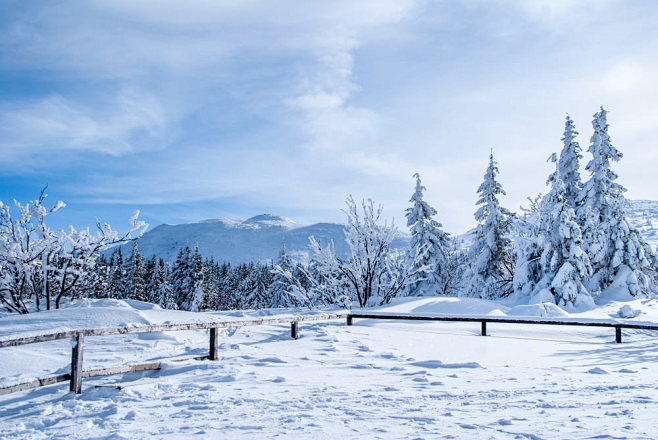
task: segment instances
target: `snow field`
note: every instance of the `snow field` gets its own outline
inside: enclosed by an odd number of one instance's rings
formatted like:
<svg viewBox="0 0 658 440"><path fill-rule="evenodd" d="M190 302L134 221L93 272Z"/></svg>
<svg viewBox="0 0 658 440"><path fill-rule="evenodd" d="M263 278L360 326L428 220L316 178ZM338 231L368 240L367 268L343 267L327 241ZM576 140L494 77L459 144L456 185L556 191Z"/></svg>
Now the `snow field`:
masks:
<svg viewBox="0 0 658 440"><path fill-rule="evenodd" d="M444 323L356 320L351 328L341 321L300 324L300 340L289 339L289 325L265 326L221 331L219 361L166 362L161 370L85 379L81 396L68 393L66 383L0 397L0 438L24 439L247 438L593 438L655 438L658 428L655 416L658 402L655 380L658 370L655 334L629 331L623 345L615 344L611 329L528 326L491 324L488 337L481 337L478 323ZM151 335L87 338L85 348L85 369L178 356L201 355L207 352L207 331L193 331ZM71 344L60 341L7 349L2 352L3 371L28 376L46 364L67 368ZM398 303L390 308L398 311L459 309L507 313L507 307L486 301L423 299ZM141 313L152 321L160 313L169 315L174 312L152 310ZM130 308L117 308L115 315L130 315ZM653 307L645 307L645 321Z"/></svg>

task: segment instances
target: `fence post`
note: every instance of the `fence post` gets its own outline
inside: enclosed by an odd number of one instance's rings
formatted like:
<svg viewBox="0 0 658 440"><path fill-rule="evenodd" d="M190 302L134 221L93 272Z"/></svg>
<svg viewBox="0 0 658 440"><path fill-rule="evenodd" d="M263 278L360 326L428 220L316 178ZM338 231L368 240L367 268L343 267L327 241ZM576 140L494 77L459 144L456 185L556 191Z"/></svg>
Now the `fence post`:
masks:
<svg viewBox="0 0 658 440"><path fill-rule="evenodd" d="M218 332L219 329L215 327L211 327L209 334L209 357L208 355L209 360L218 360Z"/></svg>
<svg viewBox="0 0 658 440"><path fill-rule="evenodd" d="M487 321L483 320L481 322L481 335L483 336L487 336Z"/></svg>
<svg viewBox="0 0 658 440"><path fill-rule="evenodd" d="M72 354L70 380L70 391L80 395L81 391L82 369L83 365L83 343L84 337L82 333L78 333L75 338L75 343L72 349Z"/></svg>
<svg viewBox="0 0 658 440"><path fill-rule="evenodd" d="M291 322L291 336L293 339L297 339L298 337L298 322L294 321L295 322Z"/></svg>
<svg viewBox="0 0 658 440"><path fill-rule="evenodd" d="M615 326L615 329L616 343L622 343L622 327L620 326Z"/></svg>
<svg viewBox="0 0 658 440"><path fill-rule="evenodd" d="M352 315L347 315L346 322L347 326L352 326L353 324L353 319Z"/></svg>

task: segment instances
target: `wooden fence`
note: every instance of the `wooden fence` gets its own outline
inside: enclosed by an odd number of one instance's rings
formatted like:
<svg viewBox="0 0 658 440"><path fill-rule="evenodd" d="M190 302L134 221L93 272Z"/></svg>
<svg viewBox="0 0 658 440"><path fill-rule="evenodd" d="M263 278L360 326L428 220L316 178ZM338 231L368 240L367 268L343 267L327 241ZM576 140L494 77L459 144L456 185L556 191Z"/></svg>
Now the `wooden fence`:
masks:
<svg viewBox="0 0 658 440"><path fill-rule="evenodd" d="M636 324L615 322L572 320L567 318L554 320L526 318L522 319L475 316L450 316L378 313L344 313L272 317L242 320L212 321L195 323L169 324L133 327L120 327L96 329L84 329L5 340L0 340L0 348L12 347L34 343L65 339L75 339L72 351L70 373L34 380L30 382L0 388L1 395L66 381L70 381L70 391L80 394L82 387L82 378L147 370L155 370L160 368L161 362L154 362L94 370L83 371L83 344L86 337L158 332L209 329L209 356L193 357L173 360L205 359L218 360L218 330L222 328L291 323L291 338L298 339L299 322L345 319L348 326L353 325L355 319L395 320L459 322L479 322L481 326L481 335L486 336L488 323L596 327L615 328L615 342L622 343L622 329L658 330L658 324Z"/></svg>
<svg viewBox="0 0 658 440"><path fill-rule="evenodd" d="M74 339L71 360L71 373L59 375L1 388L0 395L6 394L52 384L65 381L70 381L70 390L77 394L81 393L81 384L82 378L138 371L160 369L161 362L157 362L87 371L83 371L83 345L85 337L175 331L209 329L209 356L176 359L180 361L192 359L203 359L218 360L218 330L222 328L252 326L287 323L291 324L291 338L298 339L299 322L320 321L338 319L344 319L348 314L344 313L275 317L267 317L243 320L211 321L194 323L170 324L130 327L119 327L95 329L81 329L42 335L25 337L6 340L0 340L0 348L18 346L35 343L66 339Z"/></svg>

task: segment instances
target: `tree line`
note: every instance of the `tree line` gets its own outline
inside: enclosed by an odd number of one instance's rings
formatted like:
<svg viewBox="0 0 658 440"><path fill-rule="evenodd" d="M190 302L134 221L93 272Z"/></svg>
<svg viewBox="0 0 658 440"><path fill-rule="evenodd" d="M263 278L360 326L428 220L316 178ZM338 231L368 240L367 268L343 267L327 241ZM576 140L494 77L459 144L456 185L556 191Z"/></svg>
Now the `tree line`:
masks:
<svg viewBox="0 0 658 440"><path fill-rule="evenodd" d="M173 264L154 257L145 260L136 243L125 259L119 247L107 258L100 251L131 239L130 233L120 238L108 225L100 225L96 236L86 230L55 233L45 226L44 217L64 205L59 202L50 210L43 208L43 197L25 205L15 203L20 215L14 220L8 206L0 204L0 300L7 311L24 313L34 309L51 308L51 291L57 291L56 308L62 299L86 296L136 299L156 303L166 308L196 311L274 307L312 307L331 304L348 307L355 302L361 307L387 303L396 296L450 295L494 299L515 295L523 302L552 302L566 308L577 309L593 307L595 298L609 288L630 296L645 296L655 292L657 269L656 255L640 234L628 224L625 213L627 201L611 165L623 157L610 140L606 109L601 108L592 121L593 131L587 152L592 156L584 169L590 176L584 181L580 174L580 160L584 159L573 120L567 115L560 153L548 158L556 166L547 178L548 192L533 199L517 215L502 207L499 198L505 193L497 177L500 172L492 151L478 194L474 217L478 224L467 243L448 235L436 219L437 211L425 201L421 175L415 174L415 187L405 217L411 234L407 249L393 249L391 243L398 234L396 226L382 221L382 206L369 199L358 203L350 196L346 201L345 239L348 245L348 255L337 255L332 242L325 245L310 237L310 260L304 264L291 260L284 247L275 262L236 265L201 258L198 249L182 248ZM133 217L131 233L145 227Z"/></svg>

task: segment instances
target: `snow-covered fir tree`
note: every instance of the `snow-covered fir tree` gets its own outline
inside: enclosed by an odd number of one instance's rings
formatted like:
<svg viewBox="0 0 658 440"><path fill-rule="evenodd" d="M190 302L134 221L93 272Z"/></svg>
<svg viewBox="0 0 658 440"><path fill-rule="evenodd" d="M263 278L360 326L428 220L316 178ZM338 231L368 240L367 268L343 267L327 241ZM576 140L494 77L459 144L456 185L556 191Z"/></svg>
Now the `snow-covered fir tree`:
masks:
<svg viewBox="0 0 658 440"><path fill-rule="evenodd" d="M546 301L551 300L558 305L571 309L587 309L594 306L593 299L585 284L593 274L589 258L582 248L582 237L580 227L577 222L575 211L567 197L567 187L559 171L559 163L556 163L556 170L549 180L551 188L543 201L541 224L538 239L540 243L541 255L539 261L542 277L535 289L535 294L540 296L535 300Z"/></svg>
<svg viewBox="0 0 658 440"><path fill-rule="evenodd" d="M147 277L144 258L138 246L137 242L133 242L132 251L130 256L126 262L125 275L126 273L125 293L126 297L142 301L146 301L146 291Z"/></svg>
<svg viewBox="0 0 658 440"><path fill-rule="evenodd" d="M192 263L191 262L191 251L189 247L186 246L180 249L172 269L172 287L175 300L176 300L177 308L183 308L183 305L187 298L193 290L194 284Z"/></svg>
<svg viewBox="0 0 658 440"><path fill-rule="evenodd" d="M268 294L272 298L270 307L275 308L281 308L294 307L296 302L293 296L288 291L289 280L293 273L295 266L288 255L286 250L285 243L283 243L278 259L273 269L273 277Z"/></svg>
<svg viewBox="0 0 658 440"><path fill-rule="evenodd" d="M500 206L498 195L506 195L496 176L499 171L492 152L489 158L489 164L485 174L483 183L478 188L479 199L476 204L480 206L474 215L478 224L475 231L474 240L469 251L469 268L466 274L468 280L466 293L470 296L485 298L496 298L509 295L512 291L513 260L509 235L511 227L512 215L508 210Z"/></svg>
<svg viewBox="0 0 658 440"><path fill-rule="evenodd" d="M540 194L534 198L528 197L529 207L521 207L522 213L516 217L513 223L513 245L515 253L515 266L513 278L513 289L517 294L527 296L533 293L543 275L540 261L544 243L541 237L541 229L544 205L542 195Z"/></svg>
<svg viewBox="0 0 658 440"><path fill-rule="evenodd" d="M406 210L407 225L410 229L411 239L407 255L407 264L411 266L413 274L406 287L406 293L410 296L420 296L445 294L446 269L447 263L446 250L449 244L449 236L442 229L442 225L433 218L438 212L423 199L423 191L427 189L421 183L420 175L417 173L412 176L416 178L415 190L410 200L412 206Z"/></svg>
<svg viewBox="0 0 658 440"><path fill-rule="evenodd" d="M189 261L188 272L190 279L190 289L186 292L182 292L184 296L181 305L181 309L196 312L200 311L205 308L206 288L204 282L204 274L203 261L198 249L196 246Z"/></svg>
<svg viewBox="0 0 658 440"><path fill-rule="evenodd" d="M618 176L611 168L611 163L622 159L622 154L612 145L608 131L607 111L602 108L595 115L592 123L594 130L588 151L593 155L586 168L590 173L590 178L583 186L579 198L580 204L578 214L578 218L583 230L584 250L589 254L594 274L587 286L592 293L604 290L614 284L614 287L627 290L629 294L635 296L645 294L650 290L655 271L652 252L650 248L637 231L629 226L625 213L627 202L623 194L625 190L616 180Z"/></svg>
<svg viewBox="0 0 658 440"><path fill-rule="evenodd" d="M580 145L575 139L578 134L573 121L568 114L566 117L564 133L562 140L563 147L557 160L557 166L556 171L549 176L548 182L550 183L559 177L564 187L564 196L567 202L573 209L577 208L582 188L582 183L579 171L579 162L582 157ZM554 156L551 157L555 160Z"/></svg>

